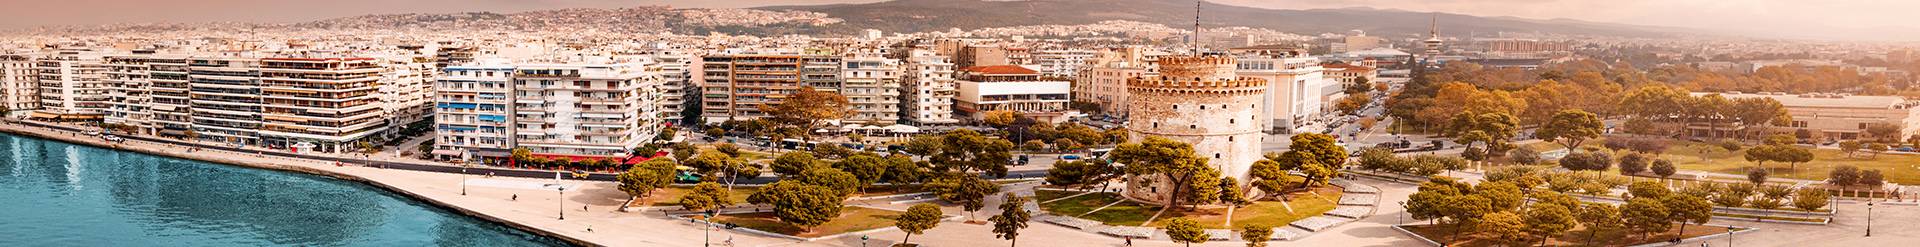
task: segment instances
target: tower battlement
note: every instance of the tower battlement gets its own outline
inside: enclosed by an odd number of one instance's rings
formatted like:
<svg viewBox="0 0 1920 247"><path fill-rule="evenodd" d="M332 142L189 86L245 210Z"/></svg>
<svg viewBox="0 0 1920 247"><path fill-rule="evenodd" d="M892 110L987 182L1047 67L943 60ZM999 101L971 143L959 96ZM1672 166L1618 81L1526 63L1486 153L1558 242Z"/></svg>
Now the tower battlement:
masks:
<svg viewBox="0 0 1920 247"><path fill-rule="evenodd" d="M1157 61L1160 68L1159 73L1161 77L1171 80L1211 81L1216 80L1233 80L1236 62L1234 58L1223 56L1162 56Z"/></svg>

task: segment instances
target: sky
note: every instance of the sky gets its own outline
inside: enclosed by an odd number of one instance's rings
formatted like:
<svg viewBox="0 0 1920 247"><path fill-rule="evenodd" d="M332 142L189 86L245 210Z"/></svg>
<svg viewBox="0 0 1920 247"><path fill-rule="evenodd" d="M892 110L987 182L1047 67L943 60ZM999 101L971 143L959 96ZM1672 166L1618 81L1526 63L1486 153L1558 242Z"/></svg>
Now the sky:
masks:
<svg viewBox="0 0 1920 247"><path fill-rule="evenodd" d="M1363 7L1417 11L1434 11L1485 16L1508 16L1539 19L1562 18L1600 22L1694 28L1758 37L1845 40L1882 40L1911 41L1920 40L1920 21L1913 21L1909 13L1920 10L1920 0L1207 0L1218 3L1262 8L1299 9ZM235 21L250 22L291 22L370 14L458 12L471 11L513 12L542 9L585 7L603 8L649 5L667 5L686 8L725 8L785 5L874 2L879 0L53 0L0 0L0 7L0 27L11 28L47 25L85 25L111 23Z"/></svg>

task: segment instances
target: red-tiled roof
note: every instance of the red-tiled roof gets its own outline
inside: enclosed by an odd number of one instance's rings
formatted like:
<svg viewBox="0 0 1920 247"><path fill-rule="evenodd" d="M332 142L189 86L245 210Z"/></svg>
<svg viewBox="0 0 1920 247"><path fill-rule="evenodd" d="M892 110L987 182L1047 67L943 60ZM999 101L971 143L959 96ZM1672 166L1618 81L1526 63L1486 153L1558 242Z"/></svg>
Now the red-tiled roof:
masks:
<svg viewBox="0 0 1920 247"><path fill-rule="evenodd" d="M962 71L974 73L979 73L993 75L1010 75L1033 74L1038 74L1037 71L1017 65L992 65L988 66L976 66L963 68Z"/></svg>

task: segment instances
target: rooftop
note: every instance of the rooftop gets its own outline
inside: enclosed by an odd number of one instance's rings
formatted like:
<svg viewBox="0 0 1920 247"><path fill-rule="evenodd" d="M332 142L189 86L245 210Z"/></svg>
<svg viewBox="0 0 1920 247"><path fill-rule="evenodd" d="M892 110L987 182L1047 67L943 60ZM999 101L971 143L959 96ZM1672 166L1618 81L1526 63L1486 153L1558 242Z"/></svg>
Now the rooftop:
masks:
<svg viewBox="0 0 1920 247"><path fill-rule="evenodd" d="M1905 102L1904 98L1897 96L1867 96L1832 94L1797 94L1775 93L1741 93L1737 92L1717 93L1695 92L1692 96L1699 96L1711 94L1719 94L1729 99L1742 98L1757 98L1762 97L1774 99L1787 107L1850 108L1885 109L1893 109Z"/></svg>

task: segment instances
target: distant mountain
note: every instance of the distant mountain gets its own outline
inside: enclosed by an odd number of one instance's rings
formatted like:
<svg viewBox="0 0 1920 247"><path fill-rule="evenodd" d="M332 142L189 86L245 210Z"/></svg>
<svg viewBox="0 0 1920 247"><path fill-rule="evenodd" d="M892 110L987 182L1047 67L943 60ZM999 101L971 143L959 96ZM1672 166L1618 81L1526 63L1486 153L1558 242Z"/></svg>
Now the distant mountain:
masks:
<svg viewBox="0 0 1920 247"><path fill-rule="evenodd" d="M846 22L829 31L855 30L869 28L892 32L944 31L950 28L970 29L992 27L1055 24L1069 25L1094 23L1105 20L1128 20L1162 24L1174 27L1192 26L1195 2L1187 0L1027 0L1023 1L953 0L895 0L875 3L796 6L773 6L757 8L764 10L793 10L823 13ZM1360 8L1297 10L1269 9L1208 3L1201 3L1204 13L1203 26L1243 26L1303 34L1338 33L1358 29L1379 36L1427 33L1432 13ZM1642 37L1659 36L1680 31L1674 28L1654 27L1566 20L1542 20L1507 17L1483 17L1444 13L1437 16L1440 30L1444 35L1462 36L1467 33L1528 32Z"/></svg>

